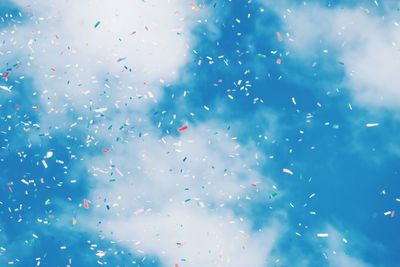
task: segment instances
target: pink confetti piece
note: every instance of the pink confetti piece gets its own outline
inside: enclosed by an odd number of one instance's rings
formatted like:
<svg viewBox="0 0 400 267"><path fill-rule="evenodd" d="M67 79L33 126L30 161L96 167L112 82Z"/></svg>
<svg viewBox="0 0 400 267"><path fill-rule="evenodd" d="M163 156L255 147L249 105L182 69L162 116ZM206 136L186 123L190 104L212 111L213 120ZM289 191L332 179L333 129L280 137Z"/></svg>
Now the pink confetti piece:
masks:
<svg viewBox="0 0 400 267"><path fill-rule="evenodd" d="M283 42L281 41L283 40L281 34L278 32L276 32L276 35L279 42Z"/></svg>
<svg viewBox="0 0 400 267"><path fill-rule="evenodd" d="M276 61L276 64L280 65L282 61L279 57Z"/></svg>

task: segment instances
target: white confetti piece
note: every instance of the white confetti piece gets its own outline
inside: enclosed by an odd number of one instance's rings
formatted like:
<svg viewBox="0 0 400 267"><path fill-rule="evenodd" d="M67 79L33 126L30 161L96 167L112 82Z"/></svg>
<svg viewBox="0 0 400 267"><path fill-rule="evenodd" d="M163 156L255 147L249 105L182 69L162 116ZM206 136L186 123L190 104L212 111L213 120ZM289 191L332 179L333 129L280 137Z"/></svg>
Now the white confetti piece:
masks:
<svg viewBox="0 0 400 267"><path fill-rule="evenodd" d="M53 156L53 152L52 151L48 151L46 154L46 158L51 158Z"/></svg>
<svg viewBox="0 0 400 267"><path fill-rule="evenodd" d="M100 108L93 110L97 113L102 113L108 110L108 108Z"/></svg>
<svg viewBox="0 0 400 267"><path fill-rule="evenodd" d="M11 92L11 90L13 86L8 86L10 87L4 86L0 86L0 89L5 90L3 91Z"/></svg>
<svg viewBox="0 0 400 267"><path fill-rule="evenodd" d="M288 174L293 175L294 174L293 171L289 170L291 169L283 168L283 172Z"/></svg>
<svg viewBox="0 0 400 267"><path fill-rule="evenodd" d="M324 238L326 238L330 235L327 233L317 233L317 237Z"/></svg>
<svg viewBox="0 0 400 267"><path fill-rule="evenodd" d="M45 160L42 160L42 165L43 163L44 168L48 168L48 166Z"/></svg>

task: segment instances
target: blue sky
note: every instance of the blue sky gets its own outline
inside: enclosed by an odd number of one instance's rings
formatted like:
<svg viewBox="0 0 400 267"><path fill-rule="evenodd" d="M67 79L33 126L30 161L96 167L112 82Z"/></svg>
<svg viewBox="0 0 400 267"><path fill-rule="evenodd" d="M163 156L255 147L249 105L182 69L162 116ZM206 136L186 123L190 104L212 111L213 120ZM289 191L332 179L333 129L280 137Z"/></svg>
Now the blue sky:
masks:
<svg viewBox="0 0 400 267"><path fill-rule="evenodd" d="M204 2L164 1L67 1L51 4L46 1L14 0L0 3L1 27L1 113L0 260L1 266L296 266L400 266L398 208L400 204L399 159L399 100L398 85L399 5L392 1L208 1Z"/></svg>

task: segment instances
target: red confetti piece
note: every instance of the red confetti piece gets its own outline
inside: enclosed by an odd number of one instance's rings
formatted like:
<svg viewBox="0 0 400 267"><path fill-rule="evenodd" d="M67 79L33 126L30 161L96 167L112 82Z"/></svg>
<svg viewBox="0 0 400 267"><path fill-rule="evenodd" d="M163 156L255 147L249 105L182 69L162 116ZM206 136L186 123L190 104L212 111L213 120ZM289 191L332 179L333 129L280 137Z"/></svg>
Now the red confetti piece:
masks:
<svg viewBox="0 0 400 267"><path fill-rule="evenodd" d="M6 72L3 78L6 79L9 75L11 73L7 72Z"/></svg>
<svg viewBox="0 0 400 267"><path fill-rule="evenodd" d="M85 209L88 209L89 207L89 201L86 199L84 199L83 204Z"/></svg>
<svg viewBox="0 0 400 267"><path fill-rule="evenodd" d="M279 57L276 61L276 62L278 65L282 63L280 62L282 62L280 58Z"/></svg>
<svg viewBox="0 0 400 267"><path fill-rule="evenodd" d="M101 150L103 151L101 152L107 153L111 150L107 148L105 148Z"/></svg>
<svg viewBox="0 0 400 267"><path fill-rule="evenodd" d="M177 130L181 132L184 131L188 129L188 125L187 127L186 125L181 127Z"/></svg>

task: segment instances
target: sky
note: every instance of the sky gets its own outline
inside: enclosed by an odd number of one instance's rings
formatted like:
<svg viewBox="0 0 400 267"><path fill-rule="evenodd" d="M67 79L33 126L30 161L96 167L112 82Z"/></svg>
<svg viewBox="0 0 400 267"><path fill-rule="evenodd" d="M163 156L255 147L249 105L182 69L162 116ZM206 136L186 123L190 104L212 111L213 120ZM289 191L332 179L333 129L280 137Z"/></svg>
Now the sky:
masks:
<svg viewBox="0 0 400 267"><path fill-rule="evenodd" d="M57 0L1 0L0 8L0 266L50 266L233 267L252 266L293 267L400 267L400 171L400 74L400 2L378 0L344 1L246 0L191 1L181 0Z"/></svg>

